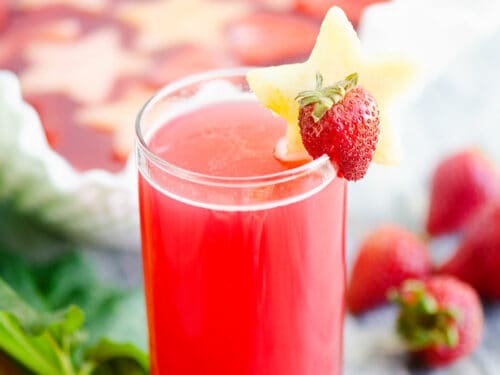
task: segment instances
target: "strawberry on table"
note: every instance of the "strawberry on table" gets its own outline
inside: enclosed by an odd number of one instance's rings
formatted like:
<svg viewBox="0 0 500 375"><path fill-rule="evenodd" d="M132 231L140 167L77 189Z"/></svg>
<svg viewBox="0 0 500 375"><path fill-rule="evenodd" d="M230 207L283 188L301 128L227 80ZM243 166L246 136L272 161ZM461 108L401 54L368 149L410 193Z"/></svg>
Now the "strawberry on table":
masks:
<svg viewBox="0 0 500 375"><path fill-rule="evenodd" d="M229 27L227 31L227 39L231 50L243 64L252 65L267 65L308 56L307 55L314 45L319 28L317 23L307 18L291 14L267 13L262 12L246 15L235 20Z"/></svg>
<svg viewBox="0 0 500 375"><path fill-rule="evenodd" d="M400 308L396 326L399 334L407 345L409 350L417 355L427 366L440 366L447 365L468 355L476 348L480 341L483 329L483 315L481 303L475 290L467 284L452 277L436 276L425 281L407 280L398 291L392 290L390 297Z"/></svg>
<svg viewBox="0 0 500 375"><path fill-rule="evenodd" d="M469 283L485 298L496 300L500 300L500 200L496 199L484 205L480 210L466 226L464 236L459 247L453 256L438 269L439 273L452 275Z"/></svg>
<svg viewBox="0 0 500 375"><path fill-rule="evenodd" d="M262 104L286 120L288 124L286 137L278 143L275 153L280 160L289 161L306 160L310 157L302 141L299 123L299 114L300 106L296 98L299 93L316 88L316 73L322 73L324 87L332 85L353 73L358 73L360 86L376 100L379 112L379 122L380 132L375 152L373 157L376 162L395 165L398 161L398 143L387 119L389 102L399 96L401 91L411 83L415 72L413 64L403 58L388 57L368 58L363 54L360 42L352 26L341 9L334 6L327 14L320 30L316 43L308 60L302 63L255 69L248 73L247 78L250 86Z"/></svg>
<svg viewBox="0 0 500 375"><path fill-rule="evenodd" d="M461 229L470 217L487 201L500 194L500 180L493 164L478 150L471 149L462 151L452 155L437 165L432 177L430 206L426 225L428 233L432 235L439 235Z"/></svg>
<svg viewBox="0 0 500 375"><path fill-rule="evenodd" d="M353 269L347 291L347 307L353 314L361 313L385 302L387 293L392 288L398 287L405 280L411 278L415 279L427 277L431 272L431 263L430 254L426 246L410 232L398 226L392 225L383 225L369 234L360 247Z"/></svg>

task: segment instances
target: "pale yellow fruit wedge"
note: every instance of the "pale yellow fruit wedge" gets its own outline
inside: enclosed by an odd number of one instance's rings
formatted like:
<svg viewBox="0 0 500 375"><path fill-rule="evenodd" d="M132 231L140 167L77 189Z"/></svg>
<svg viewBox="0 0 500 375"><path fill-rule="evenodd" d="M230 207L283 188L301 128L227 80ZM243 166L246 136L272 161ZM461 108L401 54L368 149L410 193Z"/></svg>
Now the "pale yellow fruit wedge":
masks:
<svg viewBox="0 0 500 375"><path fill-rule="evenodd" d="M314 48L308 60L302 63L254 69L248 73L247 78L250 87L262 104L286 120L288 124L286 137L277 148L277 156L284 160L303 159L307 153L303 146L298 125L299 104L295 99L299 92L314 88L316 72L320 72L324 79L324 86L330 85L357 71L359 75L359 85L363 87L375 97L381 113L381 130L374 160L382 164L398 164L400 144L387 118L387 105L399 96L415 77L415 67L412 62L402 57L368 57L363 54L360 41L353 27L342 10L337 7L332 7L325 17Z"/></svg>

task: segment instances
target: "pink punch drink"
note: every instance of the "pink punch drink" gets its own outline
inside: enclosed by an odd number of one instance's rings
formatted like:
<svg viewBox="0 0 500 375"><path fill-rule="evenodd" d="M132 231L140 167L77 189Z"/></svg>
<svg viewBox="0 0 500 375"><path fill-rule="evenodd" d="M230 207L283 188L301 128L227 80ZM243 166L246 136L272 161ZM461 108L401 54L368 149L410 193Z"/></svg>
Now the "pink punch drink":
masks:
<svg viewBox="0 0 500 375"><path fill-rule="evenodd" d="M171 375L340 375L342 370L342 337L345 278L344 255L344 234L346 182L337 177L327 157L292 165L282 163L274 157L274 147L287 128L284 121L260 106L248 88L244 69L209 73L185 79L162 89L142 110L137 123L138 140L139 190L144 270L149 328L152 374Z"/></svg>

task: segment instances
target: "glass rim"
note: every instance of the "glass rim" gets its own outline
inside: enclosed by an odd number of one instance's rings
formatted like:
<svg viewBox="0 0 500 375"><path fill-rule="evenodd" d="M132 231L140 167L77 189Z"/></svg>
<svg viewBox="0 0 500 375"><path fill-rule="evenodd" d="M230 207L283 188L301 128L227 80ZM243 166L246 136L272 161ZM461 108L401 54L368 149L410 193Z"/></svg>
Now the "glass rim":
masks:
<svg viewBox="0 0 500 375"><path fill-rule="evenodd" d="M254 67L238 67L223 69L211 70L201 73L190 75L172 82L159 89L152 97L148 99L139 112L135 121L135 128L136 148L138 152L143 152L147 158L163 171L181 179L208 185L227 187L236 187L255 186L271 184L288 181L306 174L317 169L322 165L330 161L328 155L323 155L304 164L283 171L262 175L238 177L216 176L204 173L192 171L178 166L157 155L148 145L142 133L141 127L143 118L154 105L170 94L186 86L199 82L213 79L243 76Z"/></svg>

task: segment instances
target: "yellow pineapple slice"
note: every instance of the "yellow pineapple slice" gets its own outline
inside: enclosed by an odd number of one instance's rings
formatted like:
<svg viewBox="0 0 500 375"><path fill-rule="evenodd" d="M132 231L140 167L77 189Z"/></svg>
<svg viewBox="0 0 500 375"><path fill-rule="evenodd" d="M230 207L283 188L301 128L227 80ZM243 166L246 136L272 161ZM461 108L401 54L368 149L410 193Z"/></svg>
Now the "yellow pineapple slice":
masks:
<svg viewBox="0 0 500 375"><path fill-rule="evenodd" d="M248 73L247 78L250 87L262 104L286 120L288 124L286 136L277 146L276 151L277 157L287 161L307 158L307 153L303 146L298 125L299 104L295 99L299 92L314 88L316 72L323 74L324 86L331 85L356 71L359 75L359 84L374 96L377 101L381 115L381 131L373 161L383 164L397 164L399 160L399 143L387 118L387 104L397 97L400 93L414 79L415 67L411 62L401 57L368 57L363 55L360 41L353 27L342 10L337 7L332 7L325 17L314 48L308 60L302 63L254 69Z"/></svg>

